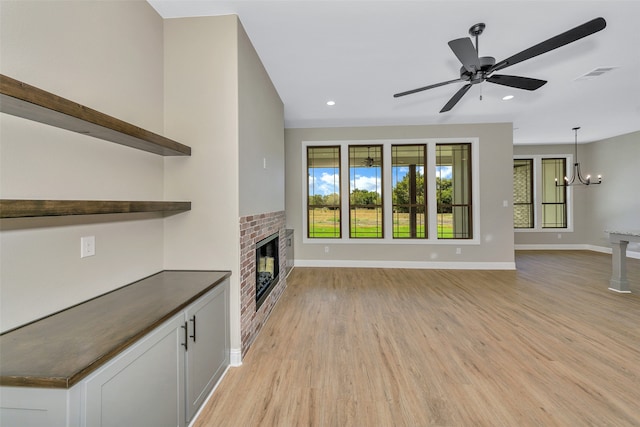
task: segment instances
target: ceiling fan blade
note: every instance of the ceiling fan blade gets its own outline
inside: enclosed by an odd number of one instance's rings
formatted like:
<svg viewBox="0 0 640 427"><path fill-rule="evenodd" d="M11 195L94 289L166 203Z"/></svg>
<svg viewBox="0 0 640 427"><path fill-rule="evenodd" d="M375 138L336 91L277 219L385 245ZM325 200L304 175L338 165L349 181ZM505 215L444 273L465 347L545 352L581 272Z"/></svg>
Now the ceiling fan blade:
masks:
<svg viewBox="0 0 640 427"><path fill-rule="evenodd" d="M536 90L548 82L546 81L532 78L508 75L494 75L486 79L486 81L497 84L531 91Z"/></svg>
<svg viewBox="0 0 640 427"><path fill-rule="evenodd" d="M446 112L452 109L466 93L470 88L471 88L472 84L467 84L464 86L459 90L454 95L440 111L440 113Z"/></svg>
<svg viewBox="0 0 640 427"><path fill-rule="evenodd" d="M510 57L496 64L488 70L488 73L502 69L558 48L600 31L606 27L606 22L604 18L599 17L592 20L567 31L540 43Z"/></svg>
<svg viewBox="0 0 640 427"><path fill-rule="evenodd" d="M478 54L470 38L462 38L449 41L448 45L467 71L472 73L480 68Z"/></svg>
<svg viewBox="0 0 640 427"><path fill-rule="evenodd" d="M457 78L459 79L456 79L439 83L411 90L399 93L393 95L395 98L411 94L430 89L446 85L452 83L461 81L461 79Z"/></svg>

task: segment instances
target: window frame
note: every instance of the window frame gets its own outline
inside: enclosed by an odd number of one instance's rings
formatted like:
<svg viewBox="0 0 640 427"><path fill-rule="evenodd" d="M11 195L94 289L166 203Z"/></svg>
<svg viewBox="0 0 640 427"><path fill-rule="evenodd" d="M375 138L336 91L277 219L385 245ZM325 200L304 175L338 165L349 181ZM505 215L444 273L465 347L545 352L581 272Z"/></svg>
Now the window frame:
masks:
<svg viewBox="0 0 640 427"><path fill-rule="evenodd" d="M399 240L414 240L419 239L423 240L429 237L428 201L427 182L426 172L427 170L427 146L424 144L391 144L391 155L390 159L391 165L390 169L392 176L390 177L391 183L391 211L392 219L391 238ZM408 203L404 205L394 203L393 184L394 179L393 172L393 168L398 167L394 162L394 147L411 147L421 149L423 183L422 190L424 201L422 204L414 203L416 204ZM424 226L424 236L406 237L396 236L395 222L395 208L405 207L410 210L415 208L414 220L409 222L415 222L416 232L417 235L418 212L418 208L423 208L424 212L420 214L423 218ZM419 190L415 188L416 196ZM413 215L409 211L409 216ZM411 233L411 225L410 230Z"/></svg>
<svg viewBox="0 0 640 427"><path fill-rule="evenodd" d="M574 231L573 210L573 187L569 186L566 190L567 228L542 228L542 184L540 180L542 176L542 159L546 158L565 159L566 170L570 171L573 164L573 156L570 154L541 154L531 155L521 154L513 156L513 160L520 159L533 159L533 180L534 226L531 228L517 228L513 227L514 233L565 233ZM565 177L558 177L559 180Z"/></svg>
<svg viewBox="0 0 640 427"><path fill-rule="evenodd" d="M516 168L515 161L518 160L523 161L527 161L528 165L526 165L530 167L530 173L527 180L527 184L530 186L530 190L526 192L530 195L530 201L524 202L516 202L515 197L512 202L514 213L514 229L517 230L524 229L528 230L534 228L536 223L535 210L536 206L535 199L534 185L535 185L534 175L534 171L535 163L533 158L529 157L524 158L520 158L514 157L514 163L513 167ZM519 227L515 226L515 211L516 205L524 205L530 207L529 218L528 218L530 226L523 227ZM514 189L514 197L515 195L515 187ZM515 179L514 184L515 186Z"/></svg>
<svg viewBox="0 0 640 427"><path fill-rule="evenodd" d="M305 188L306 195L305 200L305 214L306 220L305 237L312 240L323 239L334 241L342 238L343 234L342 223L342 187L341 183L343 175L342 164L341 159L342 151L339 145L314 146L310 145L305 148L304 152L306 169L305 172L306 181ZM338 188L340 199L337 208L340 213L340 221L338 227L338 236L334 237L310 237L309 235L310 231L308 225L310 221L310 208L319 206L309 203L309 188L310 180L308 163L309 165L309 151L313 148L333 149L338 148L338 171L339 177Z"/></svg>
<svg viewBox="0 0 640 427"><path fill-rule="evenodd" d="M362 240L377 239L383 239L385 235L385 229L384 224L385 216L384 201L385 197L384 184L384 172L385 164L383 152L383 146L380 144L371 144L367 145L357 144L349 144L347 148L349 159L348 161L349 165L349 189L348 200L349 220L348 224L349 230L349 238ZM352 189L352 168L360 169L361 165L352 165L352 149L361 148L367 147L369 154L371 148L379 150L380 158L380 203L371 205L363 204L357 204L353 203L351 195ZM358 225L353 223L357 217L357 210L362 209L371 208L380 209L380 213L379 230L380 236L369 236L363 235L359 236L357 231ZM373 154L377 157L377 153Z"/></svg>
<svg viewBox="0 0 640 427"><path fill-rule="evenodd" d="M473 183L474 179L472 174L473 172L473 157L472 150L470 147L467 151L468 155L472 157L470 162L467 162L466 169L467 180L471 180L471 186L465 186L464 192L469 194L467 203L455 203L452 201L449 207L452 211L452 219L455 223L455 215L453 211L455 208L464 207L466 206L468 211L471 213L467 219L465 227L469 229L470 237L462 237L458 238L441 236L438 231L436 237L437 239L448 240L465 240L472 239L474 234L473 211L474 194ZM471 143L436 143L436 178L438 178L437 173L439 154L437 149L439 146L446 147L454 147L471 146ZM441 212L438 211L440 207L445 207L445 204L438 204L438 198L436 195L436 210L438 217L436 221L440 219ZM436 193L440 190L436 182ZM458 185L451 179L451 185ZM451 166L453 167L453 161Z"/></svg>
<svg viewBox="0 0 640 427"><path fill-rule="evenodd" d="M474 137L448 138L381 139L351 140L308 140L302 141L301 165L302 175L302 240L303 244L356 244L453 245L479 245L481 241L481 229L480 206L478 195L480 194L479 137ZM306 216L306 203L308 195L306 154L308 146L341 146L341 181L340 186L342 203L341 224L349 224L349 211L343 207L349 206L349 177L344 175L345 171L349 171L348 152L348 145L382 145L383 167L382 175L383 177L382 190L385 195L383 202L383 228L384 238L350 238L343 228L341 238L308 238L308 224ZM437 239L437 217L435 159L436 155L436 144L455 144L470 143L472 160L471 165L471 220L473 224L472 238L458 239ZM427 190L427 238L393 238L393 215L392 196L392 173L391 169L392 145L426 145L427 159L424 172Z"/></svg>

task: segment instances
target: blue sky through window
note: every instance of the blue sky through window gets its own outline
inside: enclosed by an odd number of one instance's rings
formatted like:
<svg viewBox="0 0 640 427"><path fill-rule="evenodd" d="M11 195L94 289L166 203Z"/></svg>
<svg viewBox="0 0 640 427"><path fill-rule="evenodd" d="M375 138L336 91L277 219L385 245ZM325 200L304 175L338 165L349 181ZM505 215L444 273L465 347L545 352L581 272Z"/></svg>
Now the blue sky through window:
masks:
<svg viewBox="0 0 640 427"><path fill-rule="evenodd" d="M340 185L339 181L339 177L334 168L313 168L309 177L309 195L327 195L339 192ZM355 187L362 190L375 191L381 187L377 175L377 168L357 167L355 171ZM397 167L393 169L392 178L392 185L395 186L408 172L408 167ZM452 175L452 166L436 166L436 176L446 179L451 179ZM424 174L424 168L420 167L419 172Z"/></svg>

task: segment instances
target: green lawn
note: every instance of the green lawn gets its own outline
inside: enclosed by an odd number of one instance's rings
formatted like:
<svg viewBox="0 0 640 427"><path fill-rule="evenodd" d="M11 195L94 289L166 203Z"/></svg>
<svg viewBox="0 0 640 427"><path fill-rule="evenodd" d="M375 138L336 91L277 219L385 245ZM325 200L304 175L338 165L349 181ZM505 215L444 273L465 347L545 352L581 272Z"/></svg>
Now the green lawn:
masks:
<svg viewBox="0 0 640 427"><path fill-rule="evenodd" d="M336 210L323 209L319 208L310 212L310 228L309 232L311 237L320 238L338 238L340 230L340 212ZM356 220L355 227L352 227L352 236L364 237L377 237L381 236L381 229L382 225L379 223L380 215L376 216L376 210L371 210L359 209L356 213ZM401 238L409 238L410 234L409 229L409 214L398 213L394 215L394 237ZM438 223L438 235L442 238L453 238L452 214L439 214ZM417 228L418 238L424 237L425 228L425 224L418 224Z"/></svg>

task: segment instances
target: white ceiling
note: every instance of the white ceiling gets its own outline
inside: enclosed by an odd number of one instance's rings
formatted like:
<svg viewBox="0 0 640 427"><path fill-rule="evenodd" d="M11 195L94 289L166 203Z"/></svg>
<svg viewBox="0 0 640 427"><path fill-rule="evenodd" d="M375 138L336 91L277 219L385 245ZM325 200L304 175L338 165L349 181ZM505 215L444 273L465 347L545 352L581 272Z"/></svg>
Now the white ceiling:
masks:
<svg viewBox="0 0 640 427"><path fill-rule="evenodd" d="M514 122L514 144L574 142L573 126L581 126L578 136L579 142L589 142L640 130L640 0L616 1L535 1L515 0L503 1L415 0L411 1L317 0L278 1L148 0L163 18L237 14L284 103L286 128L501 122ZM498 61L599 16L606 18L607 28L571 44L507 68L503 73L547 80L546 86L532 92L510 88L486 82L474 86L449 113L437 113L464 83L455 83L400 98L392 98L394 93L458 78L461 65L446 43L450 40L469 36L468 30L474 23L485 22L486 28L479 42L480 56L494 56ZM599 67L618 67L598 78L582 81L575 79ZM508 102L500 100L507 93L516 97ZM337 104L331 108L325 104L333 99Z"/></svg>

